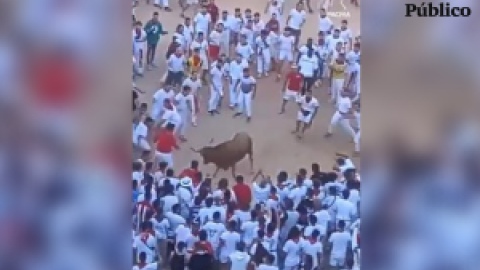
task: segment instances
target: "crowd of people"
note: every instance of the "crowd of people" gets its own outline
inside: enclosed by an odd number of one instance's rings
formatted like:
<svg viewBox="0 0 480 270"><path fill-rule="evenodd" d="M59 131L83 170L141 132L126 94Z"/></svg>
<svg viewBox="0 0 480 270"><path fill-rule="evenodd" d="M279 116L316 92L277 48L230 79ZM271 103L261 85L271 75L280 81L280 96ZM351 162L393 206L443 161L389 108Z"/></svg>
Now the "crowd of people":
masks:
<svg viewBox="0 0 480 270"><path fill-rule="evenodd" d="M159 8L148 22L143 23L133 16L133 59L134 101L133 147L139 155L133 166L133 228L134 269L142 270L153 269L189 270L206 269L245 270L249 269L272 270L286 270L359 269L359 200L360 180L350 159L345 154L336 158L337 167L332 172L322 171L318 164L312 164L311 177L306 169L301 169L295 176L280 171L275 182L260 171L252 180L239 175L234 178L235 185L231 186L228 179L215 180L202 174L197 161L192 161L191 167L179 173L174 170L173 152L180 147L176 140L187 141L188 127L197 125L197 117L209 114L213 117L229 108L235 117L244 116L248 123L252 118L252 103L256 94L257 81L273 73L283 84L284 93L279 106L279 114L285 113L288 101L298 103L297 124L293 132L300 140L316 118L319 102L313 95L314 88L326 85L330 92L330 100L335 110L325 136L330 137L336 127L341 127L355 144L355 154L359 154L360 128L360 36L354 36L345 19L340 25L334 25L327 12L328 5L318 11L318 37L308 38L305 46L300 43L302 30L310 10L305 11L303 1L299 1L293 9L284 13L284 1L269 0L263 15L250 9L235 9L234 15L220 9L213 0L203 3L181 1L182 21L172 33L165 31L159 19L159 10L172 11L164 2L155 4ZM167 69L162 79L163 85L154 95L151 107L138 101L139 90L134 84L144 73L157 68L156 51L161 36L171 34L171 42L165 55ZM199 90L205 86L211 89L205 110L201 107ZM185 17L185 13L192 6L194 10L194 18ZM219 186L214 188L213 180Z"/></svg>

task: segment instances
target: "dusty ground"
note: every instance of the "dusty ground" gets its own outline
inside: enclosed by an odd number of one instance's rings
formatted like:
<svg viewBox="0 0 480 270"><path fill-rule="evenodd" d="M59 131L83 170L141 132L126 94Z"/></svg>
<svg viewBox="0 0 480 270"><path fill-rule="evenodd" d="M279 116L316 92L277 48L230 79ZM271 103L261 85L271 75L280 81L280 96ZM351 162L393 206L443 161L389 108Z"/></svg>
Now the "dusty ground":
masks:
<svg viewBox="0 0 480 270"><path fill-rule="evenodd" d="M275 81L273 75L269 78L262 78L259 82L257 97L254 101L252 122L247 124L243 119L232 119L232 112L225 105L221 115L212 117L203 113L199 116L198 127L192 127L188 132L188 142L181 145L182 149L175 154L175 167L180 169L188 165L191 160L200 158L196 154L189 150L191 146L198 147L208 143L212 137L217 143L230 138L235 132L246 131L254 138L254 162L255 170L261 169L268 174L275 174L281 170L292 172L297 171L301 166L309 169L311 163L318 162L325 168L332 166L335 152L340 151L349 153L353 152L353 145L346 137L341 134L328 139L323 138L333 112L333 107L328 102L328 96L325 88L315 89L314 93L321 103L321 107L313 126L307 133L302 141L298 141L291 133L294 127L297 110L295 104L289 104L286 115L278 115L281 98L281 83ZM152 95L159 86L159 81L165 69L164 61L165 49L172 36L168 35L162 39L156 61L160 68L146 73L144 78L140 78L136 84L147 93L143 97L143 101L150 102ZM243 9L250 8L255 12L263 12L266 1L250 0L237 1L217 0L220 9L226 9L233 13L234 8L239 7ZM177 24L182 22L178 12L179 8L176 1L171 1L173 12L160 11L160 20L169 33L173 32ZM309 16L303 31L303 39L310 37L316 37L318 17L314 14ZM157 9L142 2L136 11L137 17L145 23ZM359 34L359 9L346 5L350 10L351 18L349 19L351 27L355 34ZM244 174L249 173L248 161L244 160L237 167L237 173ZM208 89L204 88L202 92L202 110L205 111L205 103L208 99ZM295 1L287 1L286 6L287 11L293 8ZM205 169L207 173L213 173L213 166ZM221 172L219 176L230 176L230 172ZM336 3L335 10L341 10L340 6ZM337 24L342 19L335 19Z"/></svg>

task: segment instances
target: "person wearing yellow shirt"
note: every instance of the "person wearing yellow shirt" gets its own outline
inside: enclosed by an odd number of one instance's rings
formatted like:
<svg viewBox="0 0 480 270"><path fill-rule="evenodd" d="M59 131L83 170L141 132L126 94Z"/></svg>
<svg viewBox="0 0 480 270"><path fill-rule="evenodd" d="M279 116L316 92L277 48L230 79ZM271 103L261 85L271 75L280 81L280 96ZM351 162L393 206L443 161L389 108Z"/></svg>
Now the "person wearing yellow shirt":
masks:
<svg viewBox="0 0 480 270"><path fill-rule="evenodd" d="M191 57L188 58L187 65L187 72L188 74L192 74L194 73L198 74L201 72L202 64L203 66L203 61L201 57L200 56L200 50L199 48L195 48Z"/></svg>
<svg viewBox="0 0 480 270"><path fill-rule="evenodd" d="M346 66L345 55L344 53L340 53L336 59L334 59L334 60L330 66L330 80L331 98L331 102L335 103L339 100L339 96L345 86L344 84L345 82L345 75L347 64Z"/></svg>

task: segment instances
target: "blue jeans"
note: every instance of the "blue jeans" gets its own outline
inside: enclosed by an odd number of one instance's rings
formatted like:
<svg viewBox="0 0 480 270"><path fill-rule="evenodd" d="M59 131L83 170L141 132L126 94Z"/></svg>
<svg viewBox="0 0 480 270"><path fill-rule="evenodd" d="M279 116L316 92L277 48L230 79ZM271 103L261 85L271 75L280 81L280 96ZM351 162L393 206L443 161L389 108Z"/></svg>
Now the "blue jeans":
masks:
<svg viewBox="0 0 480 270"><path fill-rule="evenodd" d="M319 59L318 63L318 67L316 75L316 79L319 80L323 79L324 67L324 65L325 61L323 59Z"/></svg>

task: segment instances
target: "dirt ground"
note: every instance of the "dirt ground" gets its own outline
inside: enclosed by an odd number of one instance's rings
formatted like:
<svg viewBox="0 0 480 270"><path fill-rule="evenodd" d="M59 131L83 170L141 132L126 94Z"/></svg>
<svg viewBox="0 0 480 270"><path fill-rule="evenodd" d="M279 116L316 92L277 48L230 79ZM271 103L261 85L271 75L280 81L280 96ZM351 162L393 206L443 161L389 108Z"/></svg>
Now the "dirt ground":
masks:
<svg viewBox="0 0 480 270"><path fill-rule="evenodd" d="M261 169L267 174L275 175L281 170L285 170L292 174L302 167L309 169L312 162L317 162L324 168L331 168L335 152L352 153L354 145L340 132L328 139L323 138L334 110L333 105L328 102L329 97L325 88L314 89L314 94L320 102L320 110L314 122L312 129L308 131L302 141L297 140L291 132L294 128L297 111L296 105L292 103L288 104L286 113L282 115L278 114L282 97L281 90L282 83L276 81L272 75L268 78L263 78L258 81L257 96L253 103L253 115L251 123L246 123L244 119L232 119L233 113L224 105L220 115L211 117L205 113L206 103L208 99L208 89L204 87L201 92L201 110L204 112L199 115L198 126L190 128L187 132L188 142L181 144L181 150L174 154L175 166L177 170L184 168L193 159L201 158L191 151L190 147L196 148L206 144L213 138L215 142L219 143L232 137L234 133L241 131L249 132L254 140L254 164L255 170ZM178 4L174 1L170 1L173 12L160 11L160 20L169 35L162 38L155 61L160 67L154 70L146 72L145 76L137 81L137 86L146 92L142 97L142 101L151 102L152 95L160 87L160 80L165 70L164 56L166 47L177 24L181 23ZM267 0L246 0L240 1L216 0L221 10L227 10L232 13L235 7L239 7L243 9L250 8L255 12L263 12ZM316 37L318 18L318 14L309 14L302 36L304 41L309 37ZM136 17L143 22L147 21L157 9L142 2L136 10ZM358 34L360 27L359 9L347 4L351 17L348 19L354 34ZM237 173L246 175L250 172L247 158L237 165ZM286 12L295 6L296 1L286 1ZM203 169L207 173L212 173L215 169L211 166ZM230 172L220 172L218 176L231 176ZM335 3L334 10L342 10L339 3ZM339 24L341 18L335 18L335 23ZM190 12L187 16L194 16Z"/></svg>

